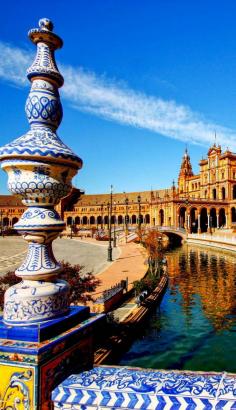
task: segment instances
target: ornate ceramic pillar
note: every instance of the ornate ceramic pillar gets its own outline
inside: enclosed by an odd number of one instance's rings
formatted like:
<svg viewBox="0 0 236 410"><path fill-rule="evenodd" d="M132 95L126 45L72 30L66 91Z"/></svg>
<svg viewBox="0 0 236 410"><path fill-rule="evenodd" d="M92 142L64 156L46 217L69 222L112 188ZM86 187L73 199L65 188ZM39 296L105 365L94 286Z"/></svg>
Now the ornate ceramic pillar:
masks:
<svg viewBox="0 0 236 410"><path fill-rule="evenodd" d="M14 227L20 232L29 244L27 257L16 273L20 282L6 291L4 306L4 318L0 317L0 409L52 410L51 391L69 375L90 367L93 363L93 329L104 316L90 316L89 306L68 306L68 284L58 278L61 269L52 252L52 242L64 228L64 223L53 207L71 191L71 179L82 165L82 161L61 141L56 132L62 118L62 110L58 89L63 83L63 79L57 68L54 58L54 51L62 46L62 40L52 32L53 25L47 18L39 21L39 28L30 31L29 36L33 43L37 45L37 54L34 62L28 70L28 77L32 84L31 90L26 103L26 112L31 128L26 134L0 149L0 158L3 168L8 174L8 186L11 192L20 196L23 202L28 208Z"/></svg>
<svg viewBox="0 0 236 410"><path fill-rule="evenodd" d="M54 318L66 312L68 308L68 284L57 277L61 269L52 252L52 242L64 228L64 223L53 207L72 190L71 181L73 177L82 166L82 161L61 141L56 132L63 116L58 88L63 85L63 78L58 69L54 57L54 51L62 46L62 41L53 31L53 23L47 19L40 19L38 28L30 30L29 35L30 40L37 46L37 53L34 61L27 71L27 75L32 85L25 107L27 117L31 128L27 133L1 148L0 153L1 166L8 173L8 188L12 193L20 196L24 205L28 208L14 227L20 233L29 244L27 257L15 273L22 281L8 289L5 295L4 310L4 320L6 324L18 325L36 323Z"/></svg>

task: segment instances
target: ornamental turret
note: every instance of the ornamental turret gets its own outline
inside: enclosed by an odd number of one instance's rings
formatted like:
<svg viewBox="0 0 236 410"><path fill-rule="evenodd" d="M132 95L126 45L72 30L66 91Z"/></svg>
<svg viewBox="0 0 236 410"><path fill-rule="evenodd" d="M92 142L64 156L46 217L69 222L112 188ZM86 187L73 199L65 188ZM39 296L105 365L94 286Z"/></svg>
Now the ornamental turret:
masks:
<svg viewBox="0 0 236 410"><path fill-rule="evenodd" d="M53 31L53 25L51 21L44 18L39 21L39 28L30 30L29 35L30 40L37 46L37 52L35 60L27 71L28 80L32 83L30 92L26 102L26 113L31 129L25 134L0 149L0 157L1 165L8 175L8 188L12 193L20 196L24 205L28 208L14 227L20 233L29 244L27 257L15 273L22 281L8 289L5 294L4 309L4 323L18 325L36 323L59 316L68 310L68 284L57 277L62 268L54 257L52 249L52 242L64 228L65 224L53 207L69 194L72 188L71 180L82 166L82 160L76 155L61 141L56 132L63 115L58 88L62 86L64 80L57 67L54 56L54 51L62 47L62 40Z"/></svg>
<svg viewBox="0 0 236 410"><path fill-rule="evenodd" d="M187 148L186 147L185 151L182 161L178 178L178 183L179 193L184 193L186 192L187 184L186 184L188 177L194 176L193 175L192 167L191 163Z"/></svg>

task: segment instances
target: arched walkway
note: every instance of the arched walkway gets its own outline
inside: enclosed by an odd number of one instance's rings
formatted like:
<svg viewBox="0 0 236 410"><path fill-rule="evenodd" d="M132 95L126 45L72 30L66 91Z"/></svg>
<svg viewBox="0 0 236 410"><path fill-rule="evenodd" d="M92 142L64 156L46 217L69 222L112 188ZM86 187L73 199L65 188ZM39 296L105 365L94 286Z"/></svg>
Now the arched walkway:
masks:
<svg viewBox="0 0 236 410"><path fill-rule="evenodd" d="M81 217L77 216L75 218L75 225L79 225L80 223L80 218Z"/></svg>
<svg viewBox="0 0 236 410"><path fill-rule="evenodd" d="M67 218L67 225L69 225L69 227L72 223L72 217L70 216L68 217Z"/></svg>
<svg viewBox="0 0 236 410"><path fill-rule="evenodd" d="M97 224L102 226L102 218L103 217L99 216L97 218Z"/></svg>
<svg viewBox="0 0 236 410"><path fill-rule="evenodd" d="M147 214L145 216L145 222L146 224L150 224L150 216L151 215Z"/></svg>
<svg viewBox="0 0 236 410"><path fill-rule="evenodd" d="M95 223L95 217L94 216L90 216L90 225L94 225Z"/></svg>
<svg viewBox="0 0 236 410"><path fill-rule="evenodd" d="M179 227L181 228L185 228L186 226L185 227L186 223L186 207L181 207L179 211Z"/></svg>
<svg viewBox="0 0 236 410"><path fill-rule="evenodd" d="M104 218L104 224L107 225L108 225L108 221L109 221L107 214Z"/></svg>
<svg viewBox="0 0 236 410"><path fill-rule="evenodd" d="M235 207L232 207L231 210L231 221L232 223L236 223L236 211Z"/></svg>
<svg viewBox="0 0 236 410"><path fill-rule="evenodd" d="M123 217L124 216L120 215L118 217L118 225L122 225L123 223Z"/></svg>
<svg viewBox="0 0 236 410"><path fill-rule="evenodd" d="M225 227L226 225L226 218L225 209L223 208L221 208L219 212L219 227L222 228L220 227Z"/></svg>
<svg viewBox="0 0 236 410"><path fill-rule="evenodd" d="M190 213L190 233L197 233L198 227L198 226L197 209L195 208L191 208Z"/></svg>
<svg viewBox="0 0 236 410"><path fill-rule="evenodd" d="M82 219L82 223L83 225L87 225L88 224L88 220L87 216L83 216Z"/></svg>
<svg viewBox="0 0 236 410"><path fill-rule="evenodd" d="M210 211L210 228L217 228L217 217L216 210L215 208L211 208Z"/></svg>
<svg viewBox="0 0 236 410"><path fill-rule="evenodd" d="M18 222L19 219L16 217L15 216L12 220L12 225L13 225Z"/></svg>
<svg viewBox="0 0 236 410"><path fill-rule="evenodd" d="M132 215L132 216L131 220L132 224L136 224L137 222L137 220L136 215Z"/></svg>
<svg viewBox="0 0 236 410"><path fill-rule="evenodd" d="M200 226L201 232L207 232L208 226L208 221L207 210L206 208L202 208L200 212Z"/></svg>

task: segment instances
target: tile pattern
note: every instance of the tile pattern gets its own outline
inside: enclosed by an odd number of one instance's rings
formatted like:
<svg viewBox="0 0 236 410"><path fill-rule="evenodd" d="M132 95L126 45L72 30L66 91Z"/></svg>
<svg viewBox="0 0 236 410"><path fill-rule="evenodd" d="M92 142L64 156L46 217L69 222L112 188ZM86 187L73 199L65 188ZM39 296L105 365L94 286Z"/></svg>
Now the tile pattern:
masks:
<svg viewBox="0 0 236 410"><path fill-rule="evenodd" d="M39 27L29 31L29 39L36 45L37 51L34 61L26 72L31 83L31 89L26 102L26 113L30 128L26 134L0 148L0 156L1 166L8 175L8 188L13 194L20 195L23 204L29 207L14 226L16 230L24 235L24 239L30 244L26 258L16 272L17 276L22 277L22 282L7 289L5 293L4 304L4 322L9 325L20 326L52 319L67 312L68 308L68 285L64 282L56 280L61 267L53 255L52 243L64 228L65 224L54 209L61 199L69 194L72 188L72 179L82 166L82 161L58 136L56 131L62 120L63 112L58 89L63 85L63 78L58 69L55 59L55 52L63 43L59 36L53 32L53 23L48 19L44 18L39 21Z"/></svg>
<svg viewBox="0 0 236 410"><path fill-rule="evenodd" d="M54 403L55 409L100 409L106 408L117 409L135 409L158 410L164 409L173 410L186 409L190 410L231 409L236 409L236 375L228 375L225 373L212 373L145 370L141 369L121 367L110 367L102 366L79 374L70 376L53 391L52 396Z"/></svg>

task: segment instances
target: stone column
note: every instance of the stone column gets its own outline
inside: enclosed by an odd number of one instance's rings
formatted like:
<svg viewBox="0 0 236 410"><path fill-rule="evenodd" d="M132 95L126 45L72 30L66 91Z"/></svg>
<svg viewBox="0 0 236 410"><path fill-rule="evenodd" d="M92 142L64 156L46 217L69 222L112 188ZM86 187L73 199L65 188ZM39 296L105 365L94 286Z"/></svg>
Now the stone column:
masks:
<svg viewBox="0 0 236 410"><path fill-rule="evenodd" d="M208 224L207 231L209 233L211 229L210 224L210 215L208 212L207 216L208 220Z"/></svg>
<svg viewBox="0 0 236 410"><path fill-rule="evenodd" d="M216 216L217 220L217 229L219 229L219 214L218 212Z"/></svg>
<svg viewBox="0 0 236 410"><path fill-rule="evenodd" d="M200 214L198 214L198 233L201 233L200 218Z"/></svg>

